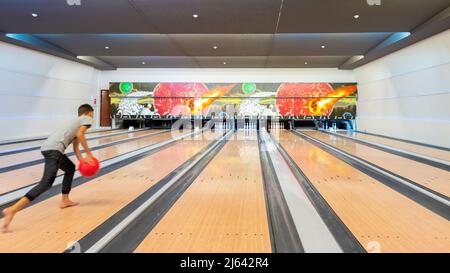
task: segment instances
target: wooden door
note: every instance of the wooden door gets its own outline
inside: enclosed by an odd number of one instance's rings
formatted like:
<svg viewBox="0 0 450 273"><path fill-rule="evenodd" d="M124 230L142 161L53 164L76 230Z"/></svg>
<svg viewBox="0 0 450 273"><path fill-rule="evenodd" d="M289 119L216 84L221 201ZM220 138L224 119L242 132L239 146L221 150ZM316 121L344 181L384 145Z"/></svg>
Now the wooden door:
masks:
<svg viewBox="0 0 450 273"><path fill-rule="evenodd" d="M111 104L109 94L109 90L101 90L100 115L100 126L103 127L110 127L111 125Z"/></svg>

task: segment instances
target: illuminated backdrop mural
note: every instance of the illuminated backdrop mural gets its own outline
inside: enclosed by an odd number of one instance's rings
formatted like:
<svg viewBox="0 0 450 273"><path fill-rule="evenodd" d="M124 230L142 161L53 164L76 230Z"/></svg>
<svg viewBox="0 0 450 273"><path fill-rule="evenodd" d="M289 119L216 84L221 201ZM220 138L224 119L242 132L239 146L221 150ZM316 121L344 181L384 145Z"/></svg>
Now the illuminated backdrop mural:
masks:
<svg viewBox="0 0 450 273"><path fill-rule="evenodd" d="M121 82L119 83L110 83L110 91L111 101L122 115L202 115L206 116L231 115L235 114L256 116L260 115L304 116L340 116L344 114L356 116L357 88L356 83L224 83L139 83Z"/></svg>

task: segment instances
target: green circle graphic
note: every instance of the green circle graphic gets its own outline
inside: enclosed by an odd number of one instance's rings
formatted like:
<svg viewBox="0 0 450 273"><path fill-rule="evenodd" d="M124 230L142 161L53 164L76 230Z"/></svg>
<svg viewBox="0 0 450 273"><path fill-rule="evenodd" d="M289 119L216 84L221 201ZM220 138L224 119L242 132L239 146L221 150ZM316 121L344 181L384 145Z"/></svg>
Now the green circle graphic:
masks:
<svg viewBox="0 0 450 273"><path fill-rule="evenodd" d="M245 94L249 94L253 93L256 89L256 84L252 83L243 83L242 86L242 90Z"/></svg>
<svg viewBox="0 0 450 273"><path fill-rule="evenodd" d="M119 89L123 95L124 93L125 95L130 93L133 89L133 83L127 82L121 82L119 85Z"/></svg>

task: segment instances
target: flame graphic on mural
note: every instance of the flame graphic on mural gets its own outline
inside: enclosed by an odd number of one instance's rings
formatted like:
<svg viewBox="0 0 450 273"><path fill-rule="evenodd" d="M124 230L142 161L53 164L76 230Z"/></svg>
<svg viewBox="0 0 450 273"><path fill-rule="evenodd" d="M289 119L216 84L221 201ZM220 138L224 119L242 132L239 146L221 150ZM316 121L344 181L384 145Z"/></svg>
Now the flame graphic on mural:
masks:
<svg viewBox="0 0 450 273"><path fill-rule="evenodd" d="M352 86L347 86L339 88L332 92L333 93L328 94L329 97L325 98L316 98L309 101L308 106L310 112L314 115L319 115L323 114L326 110L331 109L334 105L337 102L341 99L348 96L352 94L357 90L357 86L355 85L350 85Z"/></svg>
<svg viewBox="0 0 450 273"><path fill-rule="evenodd" d="M186 106L189 113L194 114L200 113L201 111L210 105L215 101L224 95L230 92L235 85L236 84L230 84L232 85L214 87L214 88L203 94L202 97L198 98L190 98L186 100Z"/></svg>

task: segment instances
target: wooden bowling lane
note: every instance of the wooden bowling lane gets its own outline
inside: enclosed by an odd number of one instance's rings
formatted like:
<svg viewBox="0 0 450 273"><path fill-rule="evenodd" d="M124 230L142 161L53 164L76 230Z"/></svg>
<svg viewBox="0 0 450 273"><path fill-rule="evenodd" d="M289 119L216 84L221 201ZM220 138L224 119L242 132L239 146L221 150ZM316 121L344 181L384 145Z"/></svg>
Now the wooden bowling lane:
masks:
<svg viewBox="0 0 450 273"><path fill-rule="evenodd" d="M36 140L32 140L24 142L8 144L0 145L0 152L14 149L31 147L34 146L40 145L43 143L44 139L40 139ZM108 130L97 132L93 132L87 133L87 138L110 135L111 134L115 134L127 131L128 130L122 129L118 129L120 130Z"/></svg>
<svg viewBox="0 0 450 273"><path fill-rule="evenodd" d="M280 131L279 139L280 143L343 222L355 236L361 244L369 252L450 252L450 222L374 179L324 151L300 137L286 131Z"/></svg>
<svg viewBox="0 0 450 273"><path fill-rule="evenodd" d="M220 151L137 248L135 252L252 252L271 252L271 246L261 170L256 132L248 133L238 132Z"/></svg>
<svg viewBox="0 0 450 273"><path fill-rule="evenodd" d="M36 183L41 179L44 163L3 173L0 173L0 194L1 194ZM103 148L92 152L95 157L102 161L115 157L122 154L142 148L146 146L150 145L170 139L172 135L168 132L163 134L151 136L133 141L128 142ZM74 162L77 167L79 165L75 155L68 157ZM64 174L59 170L58 175Z"/></svg>
<svg viewBox="0 0 450 273"><path fill-rule="evenodd" d="M25 162L38 159L43 157L40 150L34 150L30 151L8 155L0 156L1 159L0 164L0 168L6 167ZM87 141L89 147L93 147L99 145L110 143L110 142L122 140L134 137L138 137L155 133L162 131L160 130L144 130L146 131L132 132L128 134L114 136L91 140ZM74 147L71 144L66 150L66 152L72 152Z"/></svg>
<svg viewBox="0 0 450 273"><path fill-rule="evenodd" d="M301 132L353 155L363 159L378 166L415 182L425 187L447 196L450 196L450 172L425 164L399 156L360 144L351 140L317 131L307 130Z"/></svg>
<svg viewBox="0 0 450 273"><path fill-rule="evenodd" d="M70 197L75 201L80 202L79 206L62 210L58 208L60 196L55 196L25 209L18 214L14 220L11 233L0 233L0 252L63 252L70 243L79 240L168 174L213 141L213 136L219 136L220 132L208 132L197 136L192 140L183 140L169 147L126 166L94 179L73 189Z"/></svg>
<svg viewBox="0 0 450 273"><path fill-rule="evenodd" d="M35 140L33 141L29 141L25 142L17 143L10 144L0 145L0 152L2 151L6 151L14 149L31 147L34 146L40 145L42 144L44 140Z"/></svg>
<svg viewBox="0 0 450 273"><path fill-rule="evenodd" d="M354 138L371 142L384 145L414 153L425 156L439 159L444 160L450 162L450 151L445 150L431 147L412 143L380 136L377 136L363 133L355 132L343 132L341 131L337 133L349 136Z"/></svg>
<svg viewBox="0 0 450 273"><path fill-rule="evenodd" d="M94 130L92 131L88 130L87 133L88 137L92 137L97 136L110 134L115 133L121 132L128 131L128 129L113 129L111 130Z"/></svg>

